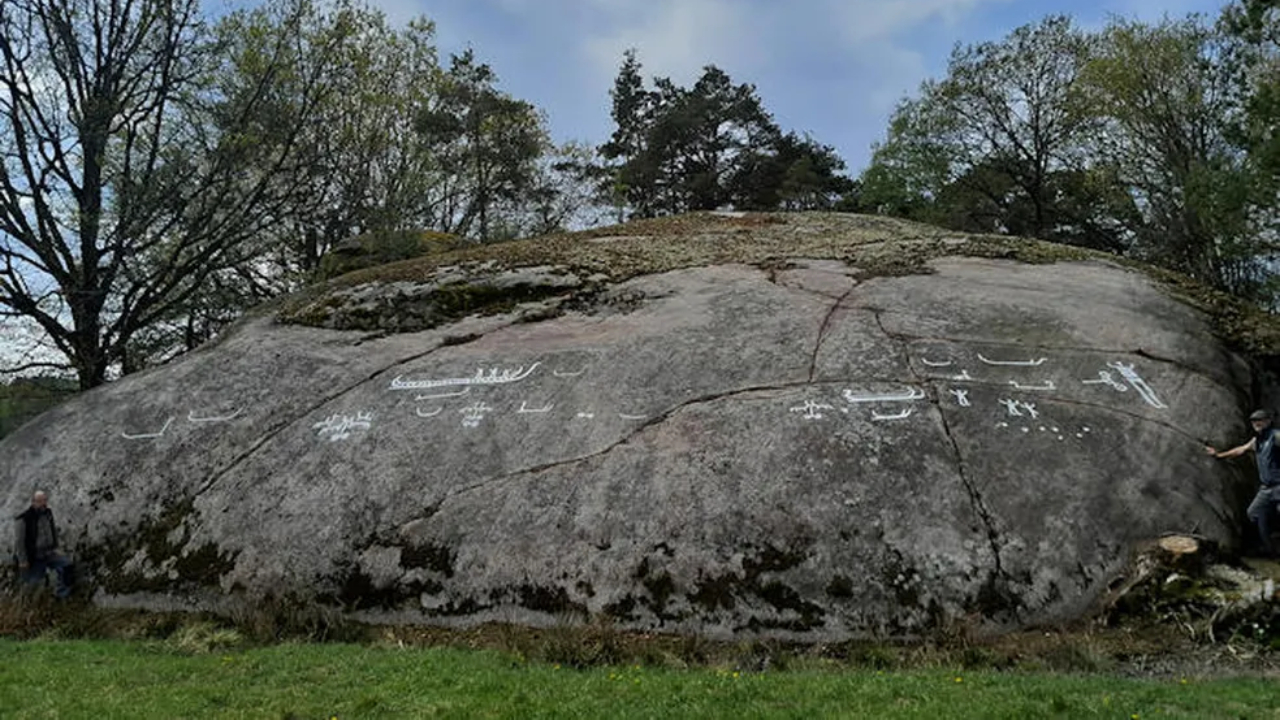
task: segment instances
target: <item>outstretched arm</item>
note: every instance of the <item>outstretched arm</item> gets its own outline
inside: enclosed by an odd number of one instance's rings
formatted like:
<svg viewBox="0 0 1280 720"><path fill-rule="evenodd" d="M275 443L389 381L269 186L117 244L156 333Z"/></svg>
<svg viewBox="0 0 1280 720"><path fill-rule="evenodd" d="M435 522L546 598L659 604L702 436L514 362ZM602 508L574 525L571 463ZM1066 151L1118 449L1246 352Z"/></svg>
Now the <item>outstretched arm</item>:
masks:
<svg viewBox="0 0 1280 720"><path fill-rule="evenodd" d="M1239 446L1223 451L1217 451L1214 447L1207 445L1204 447L1206 452L1216 458L1224 458L1224 459L1237 457L1255 449L1256 438L1250 438L1249 441Z"/></svg>

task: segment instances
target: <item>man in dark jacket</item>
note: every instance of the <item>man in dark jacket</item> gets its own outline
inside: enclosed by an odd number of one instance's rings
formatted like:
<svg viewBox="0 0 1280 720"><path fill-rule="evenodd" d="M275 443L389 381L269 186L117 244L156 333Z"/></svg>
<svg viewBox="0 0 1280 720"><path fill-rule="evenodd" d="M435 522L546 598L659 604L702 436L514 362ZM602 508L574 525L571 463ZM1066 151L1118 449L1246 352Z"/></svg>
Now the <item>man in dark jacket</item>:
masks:
<svg viewBox="0 0 1280 720"><path fill-rule="evenodd" d="M37 584L43 582L49 570L54 570L56 577L55 595L61 599L70 595L70 560L58 551L57 531L52 512L48 507L46 492L35 491L30 507L16 517L15 553L18 561L19 571L28 583Z"/></svg>
<svg viewBox="0 0 1280 720"><path fill-rule="evenodd" d="M1222 452L1208 445L1205 450L1215 458L1233 458L1251 451L1255 453L1257 467L1261 486L1247 510L1247 515L1257 528L1263 554L1269 557L1276 555L1271 539L1272 520L1277 504L1280 500L1280 447L1277 447L1276 438L1280 431L1273 427L1273 414L1268 410L1257 410L1249 417L1254 435L1245 444Z"/></svg>

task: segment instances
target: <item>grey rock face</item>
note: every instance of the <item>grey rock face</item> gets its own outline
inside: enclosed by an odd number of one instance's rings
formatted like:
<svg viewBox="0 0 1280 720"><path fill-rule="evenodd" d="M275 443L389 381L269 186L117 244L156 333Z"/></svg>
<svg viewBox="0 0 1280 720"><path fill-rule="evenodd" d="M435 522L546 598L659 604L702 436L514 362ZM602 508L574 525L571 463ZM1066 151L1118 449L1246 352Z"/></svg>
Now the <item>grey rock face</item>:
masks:
<svg viewBox="0 0 1280 720"><path fill-rule="evenodd" d="M100 584L100 603L213 607L229 598L287 596L345 607L365 619L462 625L497 619L543 625L607 614L620 626L727 636L744 630L820 641L872 634L908 636L960 621L988 631L1063 619L1082 613L1121 568L1135 543L1167 531L1194 531L1231 546L1241 524L1248 468L1210 461L1200 450L1205 437L1244 440L1249 367L1216 343L1200 314L1166 297L1140 274L1097 262L1026 265L1008 261L942 258L928 275L865 279L841 262L795 259L779 270L724 264L640 277L602 290L592 304L537 322L518 322L520 309L388 338L251 320L217 344L158 370L127 378L58 407L0 444L3 510L14 516L35 486L48 489L68 542Z"/></svg>

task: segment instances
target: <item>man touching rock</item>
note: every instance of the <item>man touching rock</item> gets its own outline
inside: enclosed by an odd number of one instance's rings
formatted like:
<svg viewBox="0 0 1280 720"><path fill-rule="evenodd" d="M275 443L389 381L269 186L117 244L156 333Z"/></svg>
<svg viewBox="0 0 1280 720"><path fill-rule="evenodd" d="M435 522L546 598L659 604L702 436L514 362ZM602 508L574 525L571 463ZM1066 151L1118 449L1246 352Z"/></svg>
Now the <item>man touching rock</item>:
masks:
<svg viewBox="0 0 1280 720"><path fill-rule="evenodd" d="M1217 458L1233 458L1254 450L1261 486L1247 509L1247 515L1257 529L1262 552L1270 558L1276 555L1271 539L1272 522L1276 505L1280 500L1280 448L1276 448L1276 436L1280 431L1273 427L1273 414L1268 410L1256 410L1249 418L1254 434L1250 440L1240 446L1220 452L1211 446L1206 446L1206 452Z"/></svg>

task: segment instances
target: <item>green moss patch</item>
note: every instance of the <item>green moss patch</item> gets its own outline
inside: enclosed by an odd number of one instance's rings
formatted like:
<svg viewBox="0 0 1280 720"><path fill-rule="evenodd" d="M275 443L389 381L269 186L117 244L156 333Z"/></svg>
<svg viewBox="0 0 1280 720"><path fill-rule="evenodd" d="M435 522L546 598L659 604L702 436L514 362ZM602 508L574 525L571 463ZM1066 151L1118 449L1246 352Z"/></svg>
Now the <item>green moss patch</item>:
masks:
<svg viewBox="0 0 1280 720"><path fill-rule="evenodd" d="M271 306L281 321L315 326L410 331L431 327L469 314L510 312L518 303L567 294L565 288L495 288L489 279L500 273L519 268L554 266L565 271L615 284L634 277L692 267L734 263L755 265L769 272L785 266L788 258L840 259L858 270L862 278L929 273L931 261L948 256L994 258L1037 264L1094 260L1115 263L1144 273L1174 297L1208 314L1220 336L1231 348L1255 357L1280 358L1280 326L1270 314L1186 277L1099 251L1015 237L959 233L893 218L838 213L742 214L693 213L504 243L453 249L351 272ZM400 301L388 295L386 307L373 310L353 307L342 294L360 286L399 283L436 284L444 271L464 273L468 280L442 285L426 298ZM542 311L532 319L555 317L560 310Z"/></svg>

